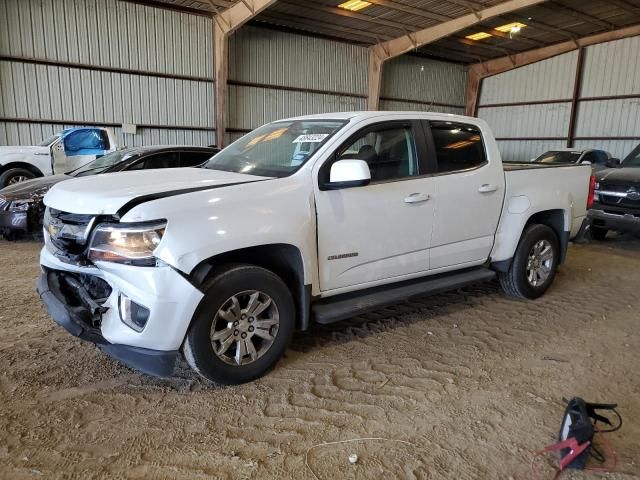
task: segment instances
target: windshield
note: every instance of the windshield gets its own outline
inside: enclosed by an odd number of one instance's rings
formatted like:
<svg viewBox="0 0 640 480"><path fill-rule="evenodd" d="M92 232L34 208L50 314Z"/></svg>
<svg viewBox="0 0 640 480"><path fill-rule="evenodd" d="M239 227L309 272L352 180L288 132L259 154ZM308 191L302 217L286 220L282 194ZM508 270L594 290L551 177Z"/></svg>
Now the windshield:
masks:
<svg viewBox="0 0 640 480"><path fill-rule="evenodd" d="M112 152L96 159L74 170L66 173L75 177L90 175L98 174L119 163L129 156L130 156L130 152L127 150L120 150L118 151Z"/></svg>
<svg viewBox="0 0 640 480"><path fill-rule="evenodd" d="M275 122L256 129L235 142L210 159L203 167L210 169L270 177L285 177L291 175L301 166L334 134L347 123L346 121L330 120L300 120Z"/></svg>
<svg viewBox="0 0 640 480"><path fill-rule="evenodd" d="M623 168L624 167L640 167L640 145L638 145L624 160L622 163Z"/></svg>
<svg viewBox="0 0 640 480"><path fill-rule="evenodd" d="M540 156L533 161L536 163L552 164L561 163L577 163L580 157L583 152L577 151L549 151Z"/></svg>
<svg viewBox="0 0 640 480"><path fill-rule="evenodd" d="M50 145L60 137L58 136L60 135L56 134L39 143L37 146L41 147L45 147Z"/></svg>

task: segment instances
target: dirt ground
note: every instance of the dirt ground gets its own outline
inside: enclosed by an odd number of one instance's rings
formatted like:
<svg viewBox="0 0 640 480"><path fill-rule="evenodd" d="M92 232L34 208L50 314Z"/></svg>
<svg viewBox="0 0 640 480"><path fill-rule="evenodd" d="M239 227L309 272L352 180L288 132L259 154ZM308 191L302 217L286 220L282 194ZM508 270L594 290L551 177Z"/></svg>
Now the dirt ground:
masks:
<svg viewBox="0 0 640 480"><path fill-rule="evenodd" d="M564 409L562 397L581 396L590 401L617 402L625 423L620 431L607 436L619 459L613 479L640 478L640 336L638 328L640 269L640 241L618 236L603 243L573 247L549 294L534 303L507 299L493 283L411 302L338 324L297 335L285 359L266 377L248 385L224 388L201 381L182 366L174 379L162 380L135 373L104 356L95 347L70 336L48 318L35 293L39 246L34 242L0 243L0 478L265 479L305 479L392 478L511 479L530 478L531 453L555 441ZM556 458L548 455L537 462L542 479L552 478ZM562 479L594 479L596 473L564 472ZM320 444L360 438L374 439L327 445ZM354 466L347 461L352 452L360 457Z"/></svg>

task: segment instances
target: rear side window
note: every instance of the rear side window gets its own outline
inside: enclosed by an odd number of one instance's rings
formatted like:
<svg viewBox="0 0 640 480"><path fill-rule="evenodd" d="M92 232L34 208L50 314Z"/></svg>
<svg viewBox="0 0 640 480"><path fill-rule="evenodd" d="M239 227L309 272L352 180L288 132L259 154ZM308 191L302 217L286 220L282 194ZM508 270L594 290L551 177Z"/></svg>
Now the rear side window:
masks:
<svg viewBox="0 0 640 480"><path fill-rule="evenodd" d="M171 168L175 168L180 166L179 160L179 156L180 156L178 152L165 152L149 156L144 160L144 169L156 169Z"/></svg>
<svg viewBox="0 0 640 480"><path fill-rule="evenodd" d="M209 152L182 152L180 166L183 167L193 167L201 165L213 156L213 154Z"/></svg>
<svg viewBox="0 0 640 480"><path fill-rule="evenodd" d="M442 173L455 172L477 167L485 163L487 161L480 130L475 126L450 122L430 122L437 157L438 167L437 172Z"/></svg>

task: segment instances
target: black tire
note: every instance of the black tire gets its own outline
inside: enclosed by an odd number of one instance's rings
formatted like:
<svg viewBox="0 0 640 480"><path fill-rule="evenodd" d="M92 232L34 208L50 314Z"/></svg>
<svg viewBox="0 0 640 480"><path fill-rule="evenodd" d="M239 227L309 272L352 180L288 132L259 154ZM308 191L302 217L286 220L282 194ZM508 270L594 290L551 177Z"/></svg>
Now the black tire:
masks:
<svg viewBox="0 0 640 480"><path fill-rule="evenodd" d="M0 189L5 187L13 183L12 181L21 177L24 177L24 179L32 179L37 176L31 171L26 169L20 168L10 168L0 175Z"/></svg>
<svg viewBox="0 0 640 480"><path fill-rule="evenodd" d="M272 369L285 352L293 334L295 323L295 309L291 293L281 278L270 271L257 266L236 264L219 271L203 287L204 297L196 311L183 345L183 352L185 359L192 369L204 378L217 383L228 385L245 383L260 377ZM211 335L213 322L219 311L232 296L240 296L244 291L257 290L269 296L276 307L279 319L279 324L270 347L260 357L245 365L232 365L222 360L214 351Z"/></svg>
<svg viewBox="0 0 640 480"><path fill-rule="evenodd" d="M555 276L560 257L560 251L559 242L556 234L549 226L536 224L527 227L523 233L517 248L515 255L508 271L503 273L499 272L499 280L504 291L507 295L518 298L534 299L539 297L545 293L553 281ZM553 256L550 271L545 281L539 285L535 286L531 284L527 277L527 264L529 260L529 256L536 244L542 240L546 240L551 245Z"/></svg>
<svg viewBox="0 0 640 480"><path fill-rule="evenodd" d="M608 233L608 229L604 228L596 227L592 227L591 230L591 235L594 240L600 241L604 241Z"/></svg>

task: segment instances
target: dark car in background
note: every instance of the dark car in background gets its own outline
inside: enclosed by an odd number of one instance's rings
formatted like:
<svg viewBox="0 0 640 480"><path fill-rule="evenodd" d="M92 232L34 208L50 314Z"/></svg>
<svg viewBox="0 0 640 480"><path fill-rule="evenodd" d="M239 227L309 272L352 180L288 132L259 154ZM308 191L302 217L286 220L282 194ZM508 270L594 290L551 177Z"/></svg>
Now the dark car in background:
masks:
<svg viewBox="0 0 640 480"><path fill-rule="evenodd" d="M126 171L200 166L220 150L214 147L178 146L147 146L121 149L98 158L73 171L63 174L39 178L12 185L0 190L0 234L10 239L22 234L40 234L44 210L43 198L50 188L61 181L84 176Z"/></svg>
<svg viewBox="0 0 640 480"><path fill-rule="evenodd" d="M593 208L589 210L588 217L590 221L592 238L599 240L604 240L609 230L632 233L636 235L640 234L640 144L620 163L618 168L607 169L596 173L596 194Z"/></svg>

